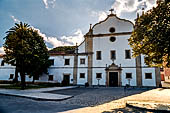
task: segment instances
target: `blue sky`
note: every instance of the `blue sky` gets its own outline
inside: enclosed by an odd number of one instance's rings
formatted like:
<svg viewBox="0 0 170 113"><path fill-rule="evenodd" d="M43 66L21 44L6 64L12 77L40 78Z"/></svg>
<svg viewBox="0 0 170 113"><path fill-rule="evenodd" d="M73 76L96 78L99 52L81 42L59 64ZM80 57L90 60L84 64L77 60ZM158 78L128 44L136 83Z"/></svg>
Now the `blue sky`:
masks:
<svg viewBox="0 0 170 113"><path fill-rule="evenodd" d="M14 25L14 23L21 21L29 24L39 31L39 33L43 36L47 46L50 48L66 45L75 45L75 43L81 43L83 40L83 35L87 32L89 28L89 24L94 24L106 18L109 13L108 9L114 8L117 15L122 18L128 19L132 21L136 18L136 13L141 11L141 7L145 7L145 10L147 10L154 6L156 0L0 0L0 48L4 42L3 37L5 37L5 32ZM2 47L0 50L2 53Z"/></svg>

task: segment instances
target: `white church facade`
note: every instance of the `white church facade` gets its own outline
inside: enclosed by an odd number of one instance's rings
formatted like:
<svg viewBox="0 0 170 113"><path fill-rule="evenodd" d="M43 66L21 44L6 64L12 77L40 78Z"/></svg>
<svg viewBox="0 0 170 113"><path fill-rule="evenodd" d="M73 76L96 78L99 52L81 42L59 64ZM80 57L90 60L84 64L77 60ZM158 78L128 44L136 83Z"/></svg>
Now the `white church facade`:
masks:
<svg viewBox="0 0 170 113"><path fill-rule="evenodd" d="M84 41L80 45L75 48L74 52L58 52L50 53L50 59L54 64L48 69L49 73L48 75L43 75L39 78L38 82L53 82L60 83L64 81L68 84L79 85L84 85L88 82L89 85L99 85L115 87L125 86L127 83L131 86L159 86L160 82L160 69L156 67L148 67L144 62L144 57L145 56L141 55L135 58L132 57L132 48L128 44L128 40L134 28L133 23L127 20L118 18L115 14L110 14L105 20L98 23L93 26L90 26L89 32L84 36ZM8 80L11 76L15 74L15 66L5 65L0 67L0 80ZM31 80L31 78L27 78L27 80ZM2 57L0 60L2 61Z"/></svg>

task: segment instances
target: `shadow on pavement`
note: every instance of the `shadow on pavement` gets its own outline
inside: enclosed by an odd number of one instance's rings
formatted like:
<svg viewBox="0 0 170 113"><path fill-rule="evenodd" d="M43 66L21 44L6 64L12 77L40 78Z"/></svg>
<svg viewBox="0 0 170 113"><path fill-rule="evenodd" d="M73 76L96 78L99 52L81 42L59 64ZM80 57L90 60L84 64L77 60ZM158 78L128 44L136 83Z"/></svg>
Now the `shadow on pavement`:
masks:
<svg viewBox="0 0 170 113"><path fill-rule="evenodd" d="M158 111L148 110L135 108L127 107L123 107L125 108L113 109L113 111L105 111L101 113L164 113L160 111Z"/></svg>

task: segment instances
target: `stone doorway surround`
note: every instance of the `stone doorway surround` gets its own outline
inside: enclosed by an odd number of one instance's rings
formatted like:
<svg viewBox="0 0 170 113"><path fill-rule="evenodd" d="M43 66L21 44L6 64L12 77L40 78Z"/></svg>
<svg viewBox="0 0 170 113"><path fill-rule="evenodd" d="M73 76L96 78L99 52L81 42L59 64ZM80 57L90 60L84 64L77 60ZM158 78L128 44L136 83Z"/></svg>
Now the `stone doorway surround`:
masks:
<svg viewBox="0 0 170 113"><path fill-rule="evenodd" d="M109 87L109 73L112 72L118 72L118 86L120 87L122 84L121 79L121 75L122 71L121 64L120 66L116 65L113 63L107 67L106 65L106 70L105 68L106 72L106 86Z"/></svg>

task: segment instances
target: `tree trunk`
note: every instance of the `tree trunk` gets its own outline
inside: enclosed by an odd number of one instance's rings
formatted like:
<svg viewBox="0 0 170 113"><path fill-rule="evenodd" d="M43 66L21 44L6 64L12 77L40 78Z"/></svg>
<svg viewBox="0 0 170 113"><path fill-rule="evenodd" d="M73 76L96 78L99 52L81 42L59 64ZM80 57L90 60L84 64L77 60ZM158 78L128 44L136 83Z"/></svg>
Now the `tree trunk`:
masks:
<svg viewBox="0 0 170 113"><path fill-rule="evenodd" d="M17 65L15 71L15 76L13 80L14 83L18 83L18 72Z"/></svg>
<svg viewBox="0 0 170 113"><path fill-rule="evenodd" d="M21 89L24 90L26 86L25 81L25 75L22 71L20 74L21 78Z"/></svg>

